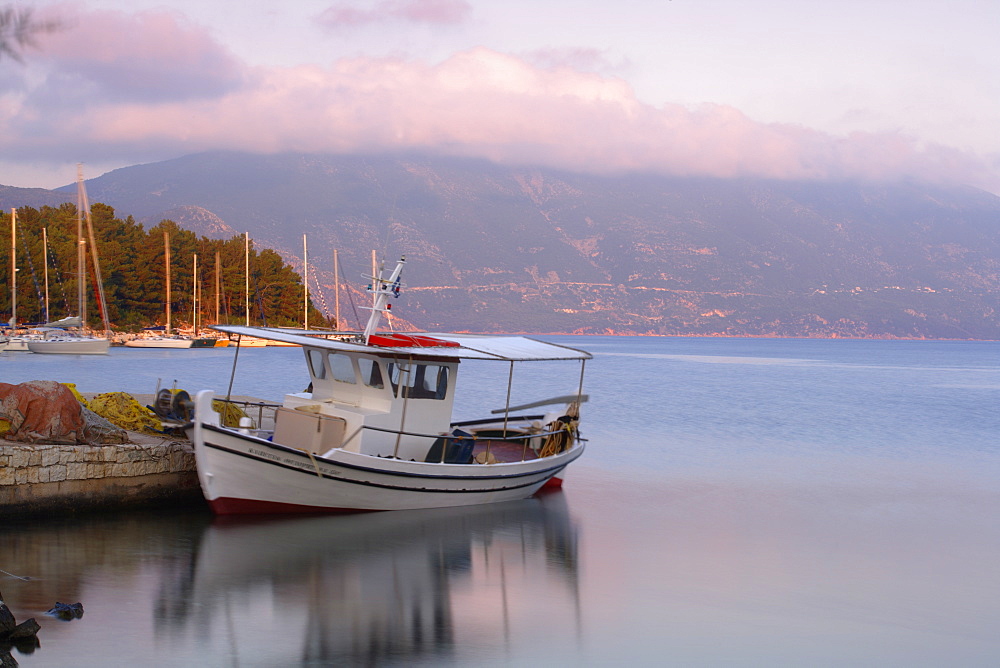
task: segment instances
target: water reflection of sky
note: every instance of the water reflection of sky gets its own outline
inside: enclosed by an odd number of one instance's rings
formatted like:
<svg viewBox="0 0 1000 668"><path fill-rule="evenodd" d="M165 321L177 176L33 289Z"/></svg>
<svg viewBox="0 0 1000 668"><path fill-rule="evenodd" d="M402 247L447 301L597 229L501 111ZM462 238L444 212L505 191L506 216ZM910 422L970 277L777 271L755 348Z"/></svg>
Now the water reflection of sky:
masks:
<svg viewBox="0 0 1000 668"><path fill-rule="evenodd" d="M439 665L466 654L487 656L512 643L532 643L538 634L579 625L579 560L577 528L560 493L522 501L469 508L317 517L225 520L208 523L205 514L161 515L24 528L14 543L0 547L0 558L32 579L4 582L3 590L19 617L34 614L53 596L78 597L86 611L83 618L67 624L42 616L42 648L20 660L27 665L36 658L44 665L125 665L133 661L150 665L378 665L386 663ZM47 548L55 543L65 547L56 554ZM549 619L544 632L537 623Z"/></svg>
<svg viewBox="0 0 1000 668"><path fill-rule="evenodd" d="M273 525L209 525L206 515L129 518L3 529L0 569L36 578L28 582L3 577L0 588L19 619L34 615L42 624L42 648L30 656L15 654L21 665L309 665L307 657L357 658L371 651L389 665L545 665L992 666L1000 654L997 556L1000 552L999 343L631 339L551 337L561 343L592 349L582 432L589 439L587 453L567 474L565 490L551 507L495 516L491 510L420 516L366 515ZM98 362L61 366L0 359L4 381L44 368L87 389L107 389L108 379L142 390L169 372L183 387L225 386L231 353L208 351L208 357L138 355L110 375ZM243 350L249 368L236 374L237 391L275 396L284 369L301 370L300 350ZM471 396L458 404L459 416L476 416L505 402L506 364L463 364L461 381ZM571 363L563 373L516 371L513 403L569 392L577 376ZM66 624L40 615L57 601L85 603L85 618Z"/></svg>
<svg viewBox="0 0 1000 668"><path fill-rule="evenodd" d="M33 614L42 624L42 648L30 656L15 654L21 665L551 665L808 665L989 666L1000 650L997 638L1000 536L995 519L1000 509L998 489L970 489L947 477L925 488L901 484L891 476L811 484L670 475L623 477L583 466L568 478L566 492L540 500L476 509L211 524L205 515L159 515L26 528L0 546L0 562L33 581L2 580L3 592L19 618ZM61 599L82 600L84 618L65 624L39 614Z"/></svg>

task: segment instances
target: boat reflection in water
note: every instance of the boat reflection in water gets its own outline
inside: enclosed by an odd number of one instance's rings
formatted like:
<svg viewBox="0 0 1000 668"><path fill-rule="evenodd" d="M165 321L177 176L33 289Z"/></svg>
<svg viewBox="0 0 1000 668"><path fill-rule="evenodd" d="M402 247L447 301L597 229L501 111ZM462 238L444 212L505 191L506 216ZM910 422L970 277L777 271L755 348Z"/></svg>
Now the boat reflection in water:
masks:
<svg viewBox="0 0 1000 668"><path fill-rule="evenodd" d="M525 500L460 508L288 518L222 519L207 527L192 553L191 569L178 568L175 581L164 580L156 605L156 635L168 634L172 643L189 633L210 637L213 648L229 647L234 663L253 659L256 666L268 653L283 666L297 663L330 665L438 660L467 654L483 659L496 652L501 657L508 642L522 632L539 635L539 643L558 625L579 626L577 535L561 491Z"/></svg>

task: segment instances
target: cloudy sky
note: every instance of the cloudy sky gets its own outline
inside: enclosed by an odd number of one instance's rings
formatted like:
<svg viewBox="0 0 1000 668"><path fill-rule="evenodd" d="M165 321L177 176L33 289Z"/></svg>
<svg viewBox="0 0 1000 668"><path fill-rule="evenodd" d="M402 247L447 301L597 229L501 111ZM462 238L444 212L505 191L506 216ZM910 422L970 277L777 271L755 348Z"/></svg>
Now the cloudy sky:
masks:
<svg viewBox="0 0 1000 668"><path fill-rule="evenodd" d="M678 175L757 175L788 179L913 178L974 185L1000 194L1000 3L990 0L843 0L834 3L797 0L405 0L91 0L55 4L0 1L0 7L33 7L36 19L58 18L63 29L41 36L22 62L0 59L0 185L53 187L73 182L78 161L90 178L115 168L209 150L356 152L406 148L587 171L647 170Z"/></svg>

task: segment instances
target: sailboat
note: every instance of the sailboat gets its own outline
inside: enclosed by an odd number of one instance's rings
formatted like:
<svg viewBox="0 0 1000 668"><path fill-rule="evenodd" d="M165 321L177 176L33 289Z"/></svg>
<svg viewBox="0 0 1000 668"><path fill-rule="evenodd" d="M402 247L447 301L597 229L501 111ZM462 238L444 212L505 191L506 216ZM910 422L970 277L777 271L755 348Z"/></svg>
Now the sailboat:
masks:
<svg viewBox="0 0 1000 668"><path fill-rule="evenodd" d="M17 301L16 286L17 270L16 255L16 209L12 207L11 212L11 276L10 280L11 296L11 317L8 324L12 335L11 337L0 335L0 351L5 349L18 350L22 349L27 351L26 344L19 336L12 334L17 326L17 320L16 305Z"/></svg>
<svg viewBox="0 0 1000 668"><path fill-rule="evenodd" d="M78 201L77 208L77 267L78 315L51 322L39 330L43 332L43 338L29 341L27 345L29 351L33 353L52 354L107 354L110 343L107 333L110 329L100 270L99 262L89 204L82 176L82 167L78 165L77 178ZM99 305L104 323L105 337L96 337L83 332L86 320L86 248L87 242L82 231L85 214L96 280Z"/></svg>
<svg viewBox="0 0 1000 668"><path fill-rule="evenodd" d="M11 317L9 321L9 335L0 338L4 342L0 346L0 350L6 350L10 352L28 352L28 341L42 339L42 333L34 329L28 329L18 325L17 320L17 258L16 240L17 236L17 209L11 208L11 277L10 281L11 289Z"/></svg>
<svg viewBox="0 0 1000 668"><path fill-rule="evenodd" d="M249 235L248 231L245 235L245 262L244 267L245 289L245 308L246 326L250 327L250 293L249 289L250 283L249 249L250 245ZM244 348L253 347L266 347L268 344L268 340L252 336L238 337L238 347Z"/></svg>
<svg viewBox="0 0 1000 668"><path fill-rule="evenodd" d="M169 236L168 232L164 229L165 265L166 275L165 286L165 326L163 335L158 334L129 340L124 343L125 347L142 348L192 348L193 340L189 337L171 334L171 270ZM151 332L160 330L160 328L146 328Z"/></svg>

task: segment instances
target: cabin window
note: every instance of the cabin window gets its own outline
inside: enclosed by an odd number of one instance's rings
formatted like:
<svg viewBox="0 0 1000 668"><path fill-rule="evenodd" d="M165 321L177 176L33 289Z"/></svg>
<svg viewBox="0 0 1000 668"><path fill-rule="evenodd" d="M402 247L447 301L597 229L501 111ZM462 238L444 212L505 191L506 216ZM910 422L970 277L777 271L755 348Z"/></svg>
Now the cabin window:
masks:
<svg viewBox="0 0 1000 668"><path fill-rule="evenodd" d="M434 388L434 399L443 400L446 396L448 384L448 368L444 366L439 366L436 370L436 380Z"/></svg>
<svg viewBox="0 0 1000 668"><path fill-rule="evenodd" d="M367 386L383 390L384 386L380 365L374 360L366 358L359 358L358 361L362 380Z"/></svg>
<svg viewBox="0 0 1000 668"><path fill-rule="evenodd" d="M350 357L346 355L338 353L334 353L329 356L329 361L331 373L334 380L352 384L356 383L354 368Z"/></svg>
<svg viewBox="0 0 1000 668"><path fill-rule="evenodd" d="M443 400L447 394L448 380L448 367L438 365L395 363L388 363L388 369L391 385L395 396L400 396L400 385L404 388L405 397L416 399L430 399Z"/></svg>
<svg viewBox="0 0 1000 668"><path fill-rule="evenodd" d="M323 352L319 350L311 349L307 351L307 357L311 372L314 378L319 379L324 379L326 376L326 369L323 361L324 357Z"/></svg>

